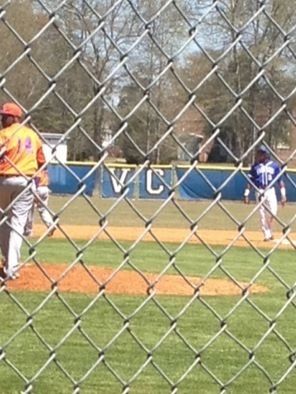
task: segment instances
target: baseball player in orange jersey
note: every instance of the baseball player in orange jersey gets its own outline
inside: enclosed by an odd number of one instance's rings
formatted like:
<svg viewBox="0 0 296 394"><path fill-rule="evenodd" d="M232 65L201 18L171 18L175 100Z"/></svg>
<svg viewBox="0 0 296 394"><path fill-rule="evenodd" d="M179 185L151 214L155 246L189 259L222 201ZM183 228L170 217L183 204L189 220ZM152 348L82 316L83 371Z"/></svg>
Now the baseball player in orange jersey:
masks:
<svg viewBox="0 0 296 394"><path fill-rule="evenodd" d="M32 178L40 167L45 164L45 159L42 147L42 142L36 133L28 127L20 125L20 120L22 116L22 111L20 107L13 103L6 103L0 110L3 128L0 132L0 213L1 217L0 226L0 246L4 263L3 271L1 273L2 280L13 279L17 278L20 258L20 253L23 237L24 228L27 220L28 214L33 204L34 196L32 191L35 187Z"/></svg>
<svg viewBox="0 0 296 394"><path fill-rule="evenodd" d="M24 231L24 236L29 236L32 234L33 228L34 209L35 205L36 205L41 218L46 227L51 229L50 230L47 235L52 236L56 228L55 228L53 219L47 208L48 204L50 190L49 189L49 179L47 170L42 170L38 175L38 176L34 178L36 186L36 197L28 216L27 222Z"/></svg>

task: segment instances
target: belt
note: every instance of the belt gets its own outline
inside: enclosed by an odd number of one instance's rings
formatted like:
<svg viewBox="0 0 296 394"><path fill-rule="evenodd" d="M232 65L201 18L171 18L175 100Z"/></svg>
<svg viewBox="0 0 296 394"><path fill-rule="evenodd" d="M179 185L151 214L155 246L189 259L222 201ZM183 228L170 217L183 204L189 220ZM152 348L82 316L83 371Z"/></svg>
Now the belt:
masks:
<svg viewBox="0 0 296 394"><path fill-rule="evenodd" d="M0 174L0 177L8 178L11 177L25 177L25 175L17 174Z"/></svg>
<svg viewBox="0 0 296 394"><path fill-rule="evenodd" d="M268 186L257 186L259 190L270 190L274 188L274 186L266 185Z"/></svg>

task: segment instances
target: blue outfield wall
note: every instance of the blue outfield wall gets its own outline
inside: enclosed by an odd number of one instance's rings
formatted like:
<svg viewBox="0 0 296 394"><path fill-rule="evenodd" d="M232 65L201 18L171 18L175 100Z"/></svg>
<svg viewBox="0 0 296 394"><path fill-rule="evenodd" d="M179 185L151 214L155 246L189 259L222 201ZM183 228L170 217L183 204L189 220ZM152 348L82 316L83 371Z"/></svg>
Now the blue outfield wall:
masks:
<svg viewBox="0 0 296 394"><path fill-rule="evenodd" d="M82 182L84 178L91 170L94 167L90 165L68 165L64 167L60 164L48 164L48 170L50 182L50 188L53 194L75 194L79 189L83 187L84 192L89 196L93 195L95 184L96 174L94 173L88 177Z"/></svg>
<svg viewBox="0 0 296 394"><path fill-rule="evenodd" d="M127 168L116 168L108 167L106 168L102 168L100 174L99 178L101 180L98 185L101 192L101 196L105 198L115 198L120 196L126 190L127 197L133 198L135 193L135 182L133 182L133 178L135 174L135 168L125 167ZM122 185L126 185L126 189L123 188L122 189Z"/></svg>
<svg viewBox="0 0 296 394"><path fill-rule="evenodd" d="M165 199L169 196L170 188L173 183L173 178L172 169L162 168L153 168L153 170L149 169L146 169L141 172L139 176L139 198L146 199Z"/></svg>
<svg viewBox="0 0 296 394"><path fill-rule="evenodd" d="M232 177L233 170L213 169L193 169L183 180L179 189L180 198L185 199L213 199L221 186L224 185L221 191L223 199L234 200L241 200L247 182L245 177L241 173L237 173ZM188 170L185 168L176 168L177 179L181 179Z"/></svg>
<svg viewBox="0 0 296 394"><path fill-rule="evenodd" d="M141 169L135 166L111 165L101 167L93 171L94 163L74 163L68 162L65 166L58 164L49 164L50 188L54 194L75 194L80 190L90 196L97 194L104 198L116 198L124 194L130 198L153 199L166 199L169 195L171 186L177 184L177 194L180 199L190 200L213 199L223 184L221 192L223 200L242 200L243 193L247 182L246 177L248 173L248 168L233 175L235 168L210 168L201 166L188 172L189 167L182 166L176 167L166 166ZM296 170L288 170L282 178L286 183L288 201L296 201ZM254 197L254 192L250 198Z"/></svg>

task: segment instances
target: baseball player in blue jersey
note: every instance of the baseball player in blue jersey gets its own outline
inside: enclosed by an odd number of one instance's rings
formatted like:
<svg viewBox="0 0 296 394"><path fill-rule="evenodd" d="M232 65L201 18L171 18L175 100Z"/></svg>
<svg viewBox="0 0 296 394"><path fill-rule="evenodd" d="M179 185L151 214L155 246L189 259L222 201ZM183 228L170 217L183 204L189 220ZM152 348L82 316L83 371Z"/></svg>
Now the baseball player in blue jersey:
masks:
<svg viewBox="0 0 296 394"><path fill-rule="evenodd" d="M265 241L273 240L272 227L272 222L277 213L277 209L278 205L275 187L276 182L279 185L281 194L281 202L284 207L286 200L286 191L284 182L280 178L280 174L281 170L278 164L270 159L269 153L267 149L264 145L261 145L256 153L256 161L252 166L249 175L250 182L247 186L244 193L244 202L249 203L250 188L255 187L256 200L261 202L263 198L264 201L259 210L261 226L264 236Z"/></svg>

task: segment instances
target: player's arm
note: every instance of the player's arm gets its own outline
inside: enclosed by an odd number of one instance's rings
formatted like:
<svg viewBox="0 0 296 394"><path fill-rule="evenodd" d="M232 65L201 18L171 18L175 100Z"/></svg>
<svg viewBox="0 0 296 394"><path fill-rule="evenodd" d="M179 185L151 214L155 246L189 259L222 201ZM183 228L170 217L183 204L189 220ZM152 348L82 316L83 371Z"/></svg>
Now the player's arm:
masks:
<svg viewBox="0 0 296 394"><path fill-rule="evenodd" d="M41 141L38 136L37 145L37 152L36 152L38 168L42 167L46 161L43 149L43 146Z"/></svg>
<svg viewBox="0 0 296 394"><path fill-rule="evenodd" d="M280 189L281 201L282 206L284 206L286 204L287 200L286 193L286 189L284 181L283 181L281 176L278 180L278 184ZM278 176L280 174L281 170L279 166L277 166L276 171L276 176Z"/></svg>
<svg viewBox="0 0 296 394"><path fill-rule="evenodd" d="M0 158L1 160L7 151L6 140L7 139L4 139L1 135L0 137Z"/></svg>
<svg viewBox="0 0 296 394"><path fill-rule="evenodd" d="M287 202L286 191L285 183L281 180L277 183L279 183L281 198L281 202L282 206L285 206L286 202Z"/></svg>
<svg viewBox="0 0 296 394"><path fill-rule="evenodd" d="M2 159L5 154L7 150L6 146L4 145L1 146L0 144L0 159Z"/></svg>
<svg viewBox="0 0 296 394"><path fill-rule="evenodd" d="M251 185L249 184L247 184L246 189L245 187L243 198L244 196L244 202L245 204L249 204L250 200L249 197L251 189Z"/></svg>
<svg viewBox="0 0 296 394"><path fill-rule="evenodd" d="M246 186L245 188L243 198L244 196L244 202L245 204L249 204L250 200L250 198L249 198L252 187L251 183L249 182ZM249 171L248 178L251 180L249 181L253 181L255 176L254 171L254 166L252 166L250 172Z"/></svg>

